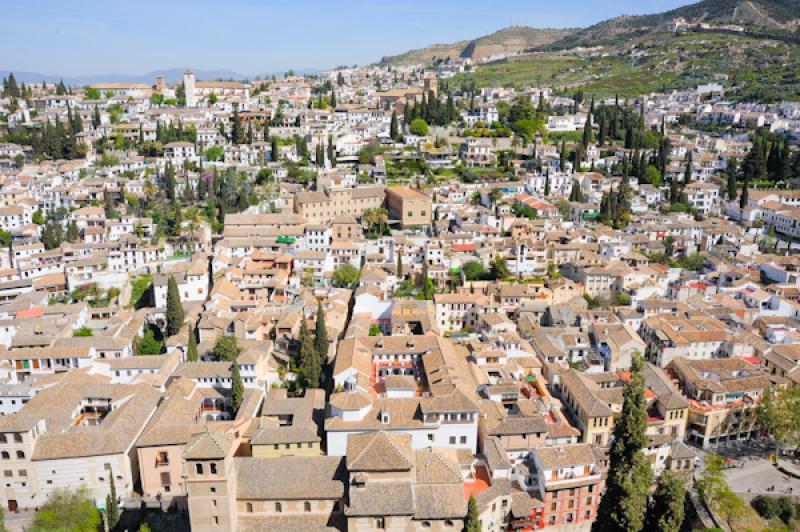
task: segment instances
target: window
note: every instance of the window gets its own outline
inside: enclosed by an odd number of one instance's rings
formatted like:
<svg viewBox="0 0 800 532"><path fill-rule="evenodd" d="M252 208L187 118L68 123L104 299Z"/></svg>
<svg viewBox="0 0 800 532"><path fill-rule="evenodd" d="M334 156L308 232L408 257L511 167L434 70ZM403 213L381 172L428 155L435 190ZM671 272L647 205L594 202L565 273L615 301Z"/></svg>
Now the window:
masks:
<svg viewBox="0 0 800 532"><path fill-rule="evenodd" d="M213 523L214 525L218 525L219 524L219 520L218 516L213 516Z"/></svg>
<svg viewBox="0 0 800 532"><path fill-rule="evenodd" d="M27 475L27 470L25 469L20 469L22 470L18 470L18 475L22 477L26 477Z"/></svg>
<svg viewBox="0 0 800 532"><path fill-rule="evenodd" d="M375 528L378 529L385 529L385 518L381 517L377 517L375 521Z"/></svg>
<svg viewBox="0 0 800 532"><path fill-rule="evenodd" d="M16 453L16 457L19 459L25 459L25 454L23 451L19 450Z"/></svg>
<svg viewBox="0 0 800 532"><path fill-rule="evenodd" d="M12 477L13 475L13 471L11 470L5 470L4 473L4 477Z"/></svg>
<svg viewBox="0 0 800 532"><path fill-rule="evenodd" d="M199 463L198 463L196 465L196 474L200 475L204 474L203 469L203 464Z"/></svg>
<svg viewBox="0 0 800 532"><path fill-rule="evenodd" d="M311 504L309 501L305 501L304 504L304 511L307 512L311 512Z"/></svg>
<svg viewBox="0 0 800 532"><path fill-rule="evenodd" d="M456 438L455 436L451 436L449 439L449 443L452 445L455 445L456 443Z"/></svg>
<svg viewBox="0 0 800 532"><path fill-rule="evenodd" d="M275 510L277 513L281 513L282 511L282 505L280 502L276 502L275 505Z"/></svg>
<svg viewBox="0 0 800 532"><path fill-rule="evenodd" d="M2 453L0 456L2 456L2 459L8 459L10 458L10 454L6 451L2 451Z"/></svg>
<svg viewBox="0 0 800 532"><path fill-rule="evenodd" d="M246 512L249 513L253 513L253 504L249 502L247 502L246 505Z"/></svg>
<svg viewBox="0 0 800 532"><path fill-rule="evenodd" d="M210 493L216 493L216 487L210 487Z"/></svg>
<svg viewBox="0 0 800 532"><path fill-rule="evenodd" d="M217 464L215 463L211 463L210 466L210 473L214 475L218 474L217 473Z"/></svg>
<svg viewBox="0 0 800 532"><path fill-rule="evenodd" d="M19 433L15 433L14 436L14 441L17 443L21 443L23 442L22 435Z"/></svg>
<svg viewBox="0 0 800 532"><path fill-rule="evenodd" d="M0 443L7 443L7 438L5 434L0 434Z"/></svg>
<svg viewBox="0 0 800 532"><path fill-rule="evenodd" d="M430 522L428 521L423 521L421 524L422 528L430 528L431 526Z"/></svg>
<svg viewBox="0 0 800 532"><path fill-rule="evenodd" d="M434 441L434 434L432 433L428 433L427 436L428 441Z"/></svg>
<svg viewBox="0 0 800 532"><path fill-rule="evenodd" d="M465 436L461 436L460 439L460 443L462 444L466 444L467 442L467 437Z"/></svg>

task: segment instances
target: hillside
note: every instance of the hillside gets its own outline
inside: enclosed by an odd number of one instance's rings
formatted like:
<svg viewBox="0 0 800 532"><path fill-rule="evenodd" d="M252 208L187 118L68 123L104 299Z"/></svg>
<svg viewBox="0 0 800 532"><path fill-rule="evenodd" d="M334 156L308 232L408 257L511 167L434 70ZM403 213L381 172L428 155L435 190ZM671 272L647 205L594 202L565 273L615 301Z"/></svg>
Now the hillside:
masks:
<svg viewBox="0 0 800 532"><path fill-rule="evenodd" d="M690 23L699 23L734 24L778 34L795 33L800 25L800 0L705 0L658 14L635 16L623 16L607 20L573 33L558 41L541 46L542 49L564 49L579 46L589 46L621 44L624 40L663 30L670 21L681 18Z"/></svg>
<svg viewBox="0 0 800 532"><path fill-rule="evenodd" d="M508 54L548 45L571 35L576 30L570 29L540 29L525 27L511 27L471 41L467 40L449 44L436 44L397 55L383 57L380 62L382 65L429 63L439 59L460 57L477 60L500 54Z"/></svg>
<svg viewBox="0 0 800 532"><path fill-rule="evenodd" d="M635 39L607 54L587 56L565 53L539 53L501 62L478 66L472 73L458 75L451 83L457 87L462 77L469 77L479 86L550 86L559 89L580 87L584 92L598 96L634 96L660 90L686 88L709 82L720 81L728 88L732 98L771 101L782 99L800 99L800 45L771 39L758 39L745 36L715 33L694 33L674 34L662 32L649 34Z"/></svg>

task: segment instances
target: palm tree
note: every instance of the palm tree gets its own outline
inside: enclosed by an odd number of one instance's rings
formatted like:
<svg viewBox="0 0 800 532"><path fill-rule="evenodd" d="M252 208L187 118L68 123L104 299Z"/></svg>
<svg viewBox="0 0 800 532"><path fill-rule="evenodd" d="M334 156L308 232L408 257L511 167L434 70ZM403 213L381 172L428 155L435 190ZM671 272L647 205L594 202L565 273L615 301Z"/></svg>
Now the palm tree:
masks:
<svg viewBox="0 0 800 532"><path fill-rule="evenodd" d="M490 193L489 196L491 202L496 205L498 202L503 196L503 192L498 188L493 188Z"/></svg>

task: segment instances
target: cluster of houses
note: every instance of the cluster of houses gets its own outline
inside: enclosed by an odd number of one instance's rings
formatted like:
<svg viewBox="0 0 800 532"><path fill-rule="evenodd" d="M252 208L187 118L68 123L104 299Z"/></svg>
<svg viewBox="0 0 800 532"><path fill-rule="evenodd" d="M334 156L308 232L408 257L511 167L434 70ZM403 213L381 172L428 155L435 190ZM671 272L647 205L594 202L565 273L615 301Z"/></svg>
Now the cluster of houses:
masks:
<svg viewBox="0 0 800 532"><path fill-rule="evenodd" d="M113 488L124 505L155 500L187 512L192 530L461 530L474 496L483 530L587 530L597 516L616 418L634 358L643 356L647 406L647 454L656 477L667 470L691 479L699 449L708 450L765 435L754 414L765 393L800 384L800 259L765 241L800 237L800 194L788 189L752 189L744 205L727 195L724 171L732 158L743 159L753 146L745 127L765 127L791 141L800 135L800 104L761 105L727 103L719 86L643 96L635 104L647 126L666 127L670 145L663 186L629 178L631 221L618 230L598 222L602 200L624 180L612 171L633 152L619 145L587 147L580 162L565 161L557 143L522 143L513 137L458 136L456 128L433 128L428 137L405 133L401 116L411 103L439 97L436 73L406 67L337 68L316 79L289 76L276 80L198 81L189 70L178 85L110 83L93 86L102 99L87 100L88 88L57 96L51 86L34 86L32 100L7 113L7 129L35 128L76 113L84 123L77 139L87 147L85 158L61 161L32 156L32 146L0 143L0 231L8 235L0 256L0 502L8 512L34 511L57 489L84 486L100 508ZM550 133L579 132L587 122L589 108L544 89L483 88L471 109L459 103L459 122L468 128L499 122L498 104L525 98L562 110L545 121ZM210 174L230 171L253 184L256 200L214 219L196 214L212 203L195 195ZM296 363L299 344L323 316L329 342L322 388L303 389ZM177 236L135 205L159 194L167 165L176 171L174 194L185 208ZM194 129L196 139L166 143L156 156L126 148L126 142L156 143L166 126ZM683 191L692 212L669 212L665 205L670 180L684 178L689 160L691 181ZM179 333L166 334L173 280L184 311ZM678 124L686 114L730 128L728 135L711 134ZM510 153L502 179L460 179L456 171L494 169ZM420 174L401 179L390 169L410 159L423 165ZM216 346L232 337L238 349L232 360L220 360ZM101 139L118 139L121 146L101 154L95 147ZM233 126L251 135L249 142L232 142ZM298 168L315 168L310 179L297 179ZM160 342L160 352L150 353L142 346Z"/></svg>

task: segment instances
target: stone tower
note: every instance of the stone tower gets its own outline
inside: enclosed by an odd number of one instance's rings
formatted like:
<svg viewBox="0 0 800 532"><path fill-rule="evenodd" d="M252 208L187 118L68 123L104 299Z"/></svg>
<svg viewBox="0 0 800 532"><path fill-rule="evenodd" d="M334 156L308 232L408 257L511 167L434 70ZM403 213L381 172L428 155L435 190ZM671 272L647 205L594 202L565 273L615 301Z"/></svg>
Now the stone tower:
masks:
<svg viewBox="0 0 800 532"><path fill-rule="evenodd" d="M191 70L187 69L184 73L183 80L185 93L186 103L186 107L197 107L197 100L195 92L195 77Z"/></svg>

